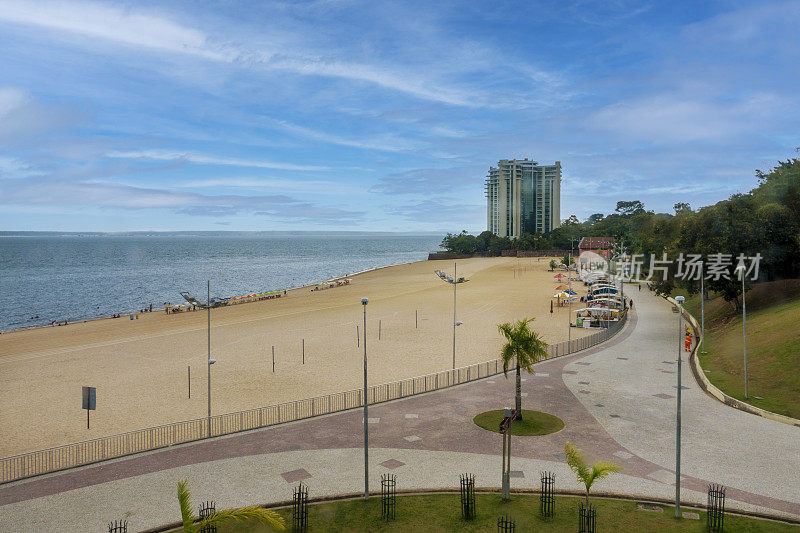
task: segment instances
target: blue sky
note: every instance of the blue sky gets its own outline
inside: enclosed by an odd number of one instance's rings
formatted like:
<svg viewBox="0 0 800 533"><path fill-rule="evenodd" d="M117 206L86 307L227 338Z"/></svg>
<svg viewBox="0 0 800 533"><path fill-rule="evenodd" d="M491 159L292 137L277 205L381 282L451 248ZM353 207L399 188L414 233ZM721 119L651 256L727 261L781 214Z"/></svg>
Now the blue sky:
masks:
<svg viewBox="0 0 800 533"><path fill-rule="evenodd" d="M612 211L618 200L642 200L650 210L667 211L679 200L697 207L755 187L754 171L796 154L800 108L800 2L626 2L387 2L335 0L272 2L108 2L3 0L0 4L0 229L84 231L177 230L271 230L480 231L486 228L483 182L488 167L504 157L531 157L543 163L563 162L562 217Z"/></svg>

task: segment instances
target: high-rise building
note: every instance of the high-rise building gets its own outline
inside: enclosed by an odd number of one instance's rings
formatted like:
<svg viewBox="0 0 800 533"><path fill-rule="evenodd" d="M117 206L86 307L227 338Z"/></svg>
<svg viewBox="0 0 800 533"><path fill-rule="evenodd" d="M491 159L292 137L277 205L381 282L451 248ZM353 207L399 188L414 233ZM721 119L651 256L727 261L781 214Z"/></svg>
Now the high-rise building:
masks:
<svg viewBox="0 0 800 533"><path fill-rule="evenodd" d="M496 235L503 237L518 237L523 233L547 232L560 226L560 205L561 163L557 160L554 165L540 165L535 161L526 159L500 160L497 167L490 167L488 175L485 181L487 201L487 229Z"/></svg>

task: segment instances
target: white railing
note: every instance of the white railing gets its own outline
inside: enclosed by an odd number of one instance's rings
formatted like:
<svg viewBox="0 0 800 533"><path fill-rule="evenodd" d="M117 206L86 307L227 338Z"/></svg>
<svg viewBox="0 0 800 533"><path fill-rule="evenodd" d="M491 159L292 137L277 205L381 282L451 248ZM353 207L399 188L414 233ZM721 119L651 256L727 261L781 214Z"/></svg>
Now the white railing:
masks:
<svg viewBox="0 0 800 533"><path fill-rule="evenodd" d="M204 418L177 422L21 454L0 459L0 484L34 476L179 444L230 434L357 408L363 406L363 389L358 389L321 396ZM498 359L459 368L368 387L369 404L375 404L437 390L491 376L502 372L502 362ZM550 358L563 356L591 347L608 339L620 330L627 317L624 313L622 320L601 331L584 337L551 345L547 349Z"/></svg>

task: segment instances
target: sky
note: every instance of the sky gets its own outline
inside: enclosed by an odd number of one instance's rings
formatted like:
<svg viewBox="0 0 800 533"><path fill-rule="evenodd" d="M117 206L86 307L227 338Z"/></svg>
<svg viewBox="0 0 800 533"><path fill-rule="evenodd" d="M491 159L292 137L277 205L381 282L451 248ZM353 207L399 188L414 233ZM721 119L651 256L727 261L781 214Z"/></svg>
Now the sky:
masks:
<svg viewBox="0 0 800 533"><path fill-rule="evenodd" d="M0 0L0 230L112 231L159 230L309 230L432 232L486 230L484 183L488 168L504 158L530 158L544 164L563 163L561 218L612 212L618 200L642 200L648 209L668 213L678 201L700 208L756 186L755 172L797 155L800 111L800 2L717 1L429 2L327 0L206 2L147 1L117 2Z"/></svg>

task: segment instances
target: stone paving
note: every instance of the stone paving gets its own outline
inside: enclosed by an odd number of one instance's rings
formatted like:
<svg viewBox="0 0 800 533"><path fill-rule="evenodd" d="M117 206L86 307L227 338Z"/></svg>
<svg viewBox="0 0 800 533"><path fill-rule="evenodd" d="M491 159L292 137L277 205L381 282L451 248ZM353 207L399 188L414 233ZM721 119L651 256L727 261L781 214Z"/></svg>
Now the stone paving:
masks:
<svg viewBox="0 0 800 533"><path fill-rule="evenodd" d="M178 520L175 483L187 477L196 500L215 499L219 507L287 501L293 485L302 480L309 485L312 497L363 492L363 411L357 410L167 449L0 486L0 531L103 531L108 519L128 518L130 531L140 531ZM598 483L593 490L662 498L674 498L675 402L677 317L667 302L646 291L634 293L635 310L625 329L607 343L571 356L542 362L523 383L524 407L554 413L567 424L560 432L542 437L513 438L513 488L538 488L540 470L556 471L557 490L580 490L564 461L564 442L573 441L590 459L612 459L624 467L623 472ZM459 472L475 472L480 487L499 487L501 436L474 426L471 420L477 413L513 404L514 380L512 372L454 388L369 407L371 490L379 490L380 473L392 471L398 475L398 489L457 487ZM732 409L704 394L694 382L686 363L682 371L683 386L682 500L703 504L708 482L728 485L728 507L800 519L800 429Z"/></svg>

